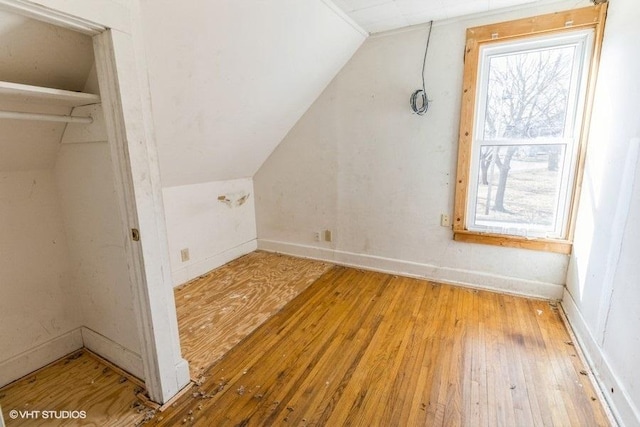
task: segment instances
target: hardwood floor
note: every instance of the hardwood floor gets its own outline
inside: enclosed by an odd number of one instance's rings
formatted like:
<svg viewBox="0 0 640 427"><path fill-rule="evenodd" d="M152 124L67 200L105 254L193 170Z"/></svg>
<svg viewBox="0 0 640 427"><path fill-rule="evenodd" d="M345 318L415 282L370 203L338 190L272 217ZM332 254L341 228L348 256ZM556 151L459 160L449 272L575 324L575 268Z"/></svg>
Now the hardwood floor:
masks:
<svg viewBox="0 0 640 427"><path fill-rule="evenodd" d="M413 426L418 425L467 426L585 426L608 425L606 416L555 306L545 302L334 266L204 372L202 383L151 422L162 426L195 425L201 426L250 425L342 426L347 425Z"/></svg>
<svg viewBox="0 0 640 427"><path fill-rule="evenodd" d="M190 375L195 381L210 366L250 333L254 330L306 288L331 267L331 264L259 251L246 255L187 284L176 288L175 295L181 345L183 356L190 363Z"/></svg>
<svg viewBox="0 0 640 427"><path fill-rule="evenodd" d="M143 388L133 378L123 375L85 351L81 350L24 378L0 389L0 402L7 427L18 426L78 426L138 426L153 416L154 412L137 399L136 393ZM12 419L10 415L11 410L22 411L56 411L56 414L36 415L32 412L29 418ZM60 411L85 411L84 419L80 414L67 414Z"/></svg>

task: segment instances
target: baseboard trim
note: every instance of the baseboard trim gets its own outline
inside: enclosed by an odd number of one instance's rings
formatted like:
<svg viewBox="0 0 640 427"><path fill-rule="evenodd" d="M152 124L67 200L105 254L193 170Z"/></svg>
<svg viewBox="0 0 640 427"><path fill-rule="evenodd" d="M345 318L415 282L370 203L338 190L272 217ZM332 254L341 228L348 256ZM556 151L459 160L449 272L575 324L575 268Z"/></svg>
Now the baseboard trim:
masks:
<svg viewBox="0 0 640 427"><path fill-rule="evenodd" d="M223 252L192 263L182 268L176 269L172 272L172 280L174 288L225 264L241 256L257 250L257 242L255 238L249 241L227 250Z"/></svg>
<svg viewBox="0 0 640 427"><path fill-rule="evenodd" d="M26 351L0 363L0 388L4 386L31 374L36 371L84 347L123 370L143 381L144 375L143 362L141 356L89 328L82 326Z"/></svg>
<svg viewBox="0 0 640 427"><path fill-rule="evenodd" d="M266 251L319 260L346 266L430 280L445 283L521 296L537 298L548 300L560 300L564 287L561 285L490 274L482 272L444 267L395 259L336 250L265 239L258 239L258 249Z"/></svg>
<svg viewBox="0 0 640 427"><path fill-rule="evenodd" d="M121 369L144 381L144 367L142 357L138 354L133 352L108 338L89 328L81 327L82 340L85 347L94 353L117 366Z"/></svg>
<svg viewBox="0 0 640 427"><path fill-rule="evenodd" d="M634 405L626 389L622 384L612 369L605 355L590 331L571 294L565 289L561 304L570 325L575 335L599 387L615 418L621 426L629 426L640 425L640 411Z"/></svg>
<svg viewBox="0 0 640 427"><path fill-rule="evenodd" d="M83 342L81 328L77 328L4 361L0 363L0 388L27 375L83 347Z"/></svg>

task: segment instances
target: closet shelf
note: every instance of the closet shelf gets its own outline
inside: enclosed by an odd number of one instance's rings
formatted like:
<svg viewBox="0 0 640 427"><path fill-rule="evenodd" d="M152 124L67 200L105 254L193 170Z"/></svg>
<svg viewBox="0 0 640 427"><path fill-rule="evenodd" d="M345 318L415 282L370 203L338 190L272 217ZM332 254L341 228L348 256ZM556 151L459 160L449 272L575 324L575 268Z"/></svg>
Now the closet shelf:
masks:
<svg viewBox="0 0 640 427"><path fill-rule="evenodd" d="M98 95L36 86L0 81L0 99L14 100L40 104L56 105L74 107L85 105L100 103L100 96Z"/></svg>

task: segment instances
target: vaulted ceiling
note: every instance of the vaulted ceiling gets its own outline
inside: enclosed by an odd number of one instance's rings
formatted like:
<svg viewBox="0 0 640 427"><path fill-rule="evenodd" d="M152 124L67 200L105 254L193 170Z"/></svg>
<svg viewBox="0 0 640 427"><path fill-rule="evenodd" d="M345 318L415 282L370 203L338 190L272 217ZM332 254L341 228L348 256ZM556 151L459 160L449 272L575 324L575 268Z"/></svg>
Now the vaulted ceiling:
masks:
<svg viewBox="0 0 640 427"><path fill-rule="evenodd" d="M163 186L167 187L252 177L289 131L363 42L370 33L426 22L543 0L219 0L192 0L185 2L170 0L140 0L142 26L146 53L155 131Z"/></svg>
<svg viewBox="0 0 640 427"><path fill-rule="evenodd" d="M367 34L353 25L329 0L217 0L193 0L182 2L171 0L141 0L141 16L145 41L155 129L163 187L252 177L269 155L366 38Z"/></svg>
<svg viewBox="0 0 640 427"><path fill-rule="evenodd" d="M368 32L373 33L424 23L433 20L440 20L502 8L535 2L540 0L332 0L339 7Z"/></svg>

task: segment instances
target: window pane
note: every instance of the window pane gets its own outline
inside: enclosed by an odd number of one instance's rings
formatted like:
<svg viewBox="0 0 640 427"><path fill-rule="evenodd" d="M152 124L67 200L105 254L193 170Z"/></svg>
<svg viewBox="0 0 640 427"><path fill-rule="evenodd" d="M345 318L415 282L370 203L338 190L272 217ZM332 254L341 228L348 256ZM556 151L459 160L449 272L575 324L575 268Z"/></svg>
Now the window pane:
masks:
<svg viewBox="0 0 640 427"><path fill-rule="evenodd" d="M489 57L487 101L484 128L484 139L492 139L513 138L524 139L542 137L570 137L564 133L568 110L575 46L565 46Z"/></svg>
<svg viewBox="0 0 640 427"><path fill-rule="evenodd" d="M564 166L565 146L561 144L533 145L486 146L480 147L480 158L478 162L478 178L475 202L475 227L486 231L504 234L538 236L553 235L556 231L557 217L562 214L561 210L564 203L559 192Z"/></svg>

